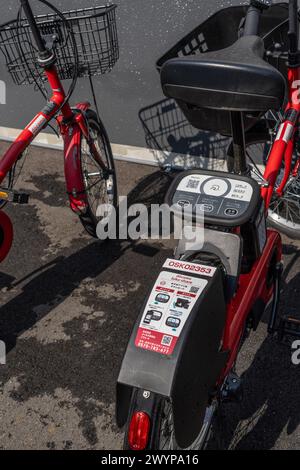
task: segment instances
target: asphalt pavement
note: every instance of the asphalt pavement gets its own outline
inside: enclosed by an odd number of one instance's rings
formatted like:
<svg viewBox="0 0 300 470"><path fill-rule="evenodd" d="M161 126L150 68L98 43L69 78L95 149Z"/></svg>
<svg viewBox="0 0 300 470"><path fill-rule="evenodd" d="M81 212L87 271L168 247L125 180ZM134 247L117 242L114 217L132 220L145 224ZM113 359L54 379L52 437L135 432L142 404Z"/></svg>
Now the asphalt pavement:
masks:
<svg viewBox="0 0 300 470"><path fill-rule="evenodd" d="M61 152L35 148L31 149L17 187L25 189L31 194L30 204L25 206L11 206L7 208L15 229L15 239L9 258L1 265L0 276L1 301L0 314L0 339L5 341L7 346L7 364L0 367L0 449L120 449L122 445L122 434L115 425L115 385L121 361L130 333L150 285L155 279L165 258L172 254L172 243L163 241L112 241L102 244L88 237L77 218L69 209L65 190L63 172L63 157ZM291 347L266 336L266 325L264 321L256 333L252 334L243 348L238 363L238 372L244 377L245 397L241 404L226 405L224 412L224 433L229 448L242 449L300 449L300 366L291 365ZM120 195L129 195L130 201L148 203L161 201L169 184L168 178L153 167L117 162ZM285 271L281 309L282 313L299 314L300 272L300 243L284 238ZM1 153L7 145L2 143L0 147Z"/></svg>

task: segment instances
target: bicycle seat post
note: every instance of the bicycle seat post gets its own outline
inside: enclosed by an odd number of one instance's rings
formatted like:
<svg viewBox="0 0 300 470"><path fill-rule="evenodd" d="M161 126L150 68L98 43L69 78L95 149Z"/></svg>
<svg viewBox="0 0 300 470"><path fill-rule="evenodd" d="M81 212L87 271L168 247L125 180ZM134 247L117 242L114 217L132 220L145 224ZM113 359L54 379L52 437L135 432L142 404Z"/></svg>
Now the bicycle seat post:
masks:
<svg viewBox="0 0 300 470"><path fill-rule="evenodd" d="M244 175L248 175L248 167L246 161L245 138L244 117L242 112L231 111L230 116L231 127L233 142L234 167L234 173Z"/></svg>

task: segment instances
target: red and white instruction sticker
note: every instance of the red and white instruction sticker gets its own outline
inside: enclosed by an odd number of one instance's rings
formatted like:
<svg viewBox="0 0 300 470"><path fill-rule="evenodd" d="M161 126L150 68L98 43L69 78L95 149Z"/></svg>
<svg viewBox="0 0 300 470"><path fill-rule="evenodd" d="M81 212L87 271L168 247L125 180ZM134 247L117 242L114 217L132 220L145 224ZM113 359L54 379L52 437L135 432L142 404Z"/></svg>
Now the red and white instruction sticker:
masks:
<svg viewBox="0 0 300 470"><path fill-rule="evenodd" d="M173 351L184 326L195 304L203 292L208 282L207 280L191 275L189 269L185 270L181 267L170 266L169 261L179 262L176 260L167 260L164 267L180 270L177 272L162 271L157 279L150 295L139 326L134 346L144 349L166 355L170 355ZM190 266L201 266L193 263L186 263ZM208 277L214 274L208 273ZM203 268L210 268L203 265Z"/></svg>

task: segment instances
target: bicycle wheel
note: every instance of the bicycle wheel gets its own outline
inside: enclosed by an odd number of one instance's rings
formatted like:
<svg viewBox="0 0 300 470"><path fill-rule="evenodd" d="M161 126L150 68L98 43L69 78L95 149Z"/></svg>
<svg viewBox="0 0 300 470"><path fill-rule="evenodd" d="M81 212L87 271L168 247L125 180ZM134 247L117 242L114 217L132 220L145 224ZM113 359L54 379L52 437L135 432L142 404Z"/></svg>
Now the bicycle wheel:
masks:
<svg viewBox="0 0 300 470"><path fill-rule="evenodd" d="M157 397L158 406L151 418L151 425L152 429L151 434L151 442L148 446L147 450L204 450L208 448L221 449L221 444L217 434L218 409L218 403L215 402L207 408L203 425L198 435L192 444L188 447L184 449L179 446L176 440L174 430L172 405L170 399ZM130 424L132 417L139 409L137 408L136 397L138 390L133 394L130 408L131 412L129 418L123 446L124 450L134 450L130 444L129 434Z"/></svg>
<svg viewBox="0 0 300 470"><path fill-rule="evenodd" d="M116 208L117 204L117 185L114 161L110 143L107 133L102 123L98 118L95 112L88 110L86 114L90 138L91 137L103 161L107 166L107 170L103 170L91 152L88 143L85 138L82 138L81 147L81 168L88 204L87 211L79 216L82 223L86 231L93 237L97 238L97 226L100 220L108 214L97 215L97 211L100 205L109 204Z"/></svg>
<svg viewBox="0 0 300 470"><path fill-rule="evenodd" d="M300 172L295 176L290 178L287 184L283 195L279 196L274 192L268 212L268 224L293 239L300 239ZM263 176L265 168L270 152L273 143L270 137L270 133L267 131L263 132L246 135L246 155L248 164L251 170L251 176L260 183L263 181ZM228 171L232 173L233 169L232 143L228 149L227 165ZM278 176L276 183L276 187L278 187L284 175L284 162ZM294 163L299 156L295 149Z"/></svg>
<svg viewBox="0 0 300 470"><path fill-rule="evenodd" d="M198 435L192 444L188 448L182 449L176 441L174 430L172 406L170 400L164 400L162 407L162 411L160 423L160 427L156 431L160 434L156 437L159 444L159 450L191 450L189 451L204 450L207 448L208 444L213 438L213 424L217 406L213 405L207 408L203 425Z"/></svg>

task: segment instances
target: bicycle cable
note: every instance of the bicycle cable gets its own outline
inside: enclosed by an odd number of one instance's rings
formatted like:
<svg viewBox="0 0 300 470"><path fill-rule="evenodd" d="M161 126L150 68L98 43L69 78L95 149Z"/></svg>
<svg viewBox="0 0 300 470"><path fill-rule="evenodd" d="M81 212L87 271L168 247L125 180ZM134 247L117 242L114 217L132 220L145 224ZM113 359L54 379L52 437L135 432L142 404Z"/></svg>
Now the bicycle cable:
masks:
<svg viewBox="0 0 300 470"><path fill-rule="evenodd" d="M29 65L25 54L22 47L20 39L20 30L22 27L22 12L23 8L21 5L18 12L17 21L17 37L19 49L23 59L35 83L35 85L39 90L45 99L48 100L48 96L46 92L41 86L31 69Z"/></svg>
<svg viewBox="0 0 300 470"><path fill-rule="evenodd" d="M79 67L79 57L77 44L75 38L74 32L72 28L69 24L65 16L59 9L52 5L49 1L45 0L40 0L38 1L54 11L61 19L66 29L71 40L73 50L74 58L74 71L73 75L72 82L67 93L64 102L60 106L56 112L52 119L56 116L70 99L73 94L77 84ZM45 88L42 87L38 79L33 72L29 65L20 40L20 36L19 32L22 27L22 14L23 8L21 5L18 12L17 23L17 35L18 45L23 59L29 71L34 82L36 87L40 92L45 99L48 100L48 95ZM98 118L100 121L100 115L98 106L94 87L91 75L89 73L89 79L91 91L96 112ZM58 137L59 135L55 128L49 123L46 125L51 128ZM66 41L69 39L67 37ZM41 78L41 82L43 83Z"/></svg>
<svg viewBox="0 0 300 470"><path fill-rule="evenodd" d="M92 95L94 104L96 111L97 117L99 121L100 122L101 122L99 110L96 97L94 86L91 74L89 74L88 77L89 77L89 81Z"/></svg>
<svg viewBox="0 0 300 470"><path fill-rule="evenodd" d="M75 89L77 82L79 67L79 58L77 44L75 38L74 33L66 18L63 13L46 0L38 0L38 1L54 11L61 19L71 39L74 56L74 71L73 75L72 82L67 93L64 102L60 106L55 114L56 116L70 99ZM18 30L17 31L18 45L21 52L22 57L25 62L28 69L36 86L43 96L44 98L48 100L48 96L42 88L37 77L33 73L29 65L25 55L21 44L19 31L22 26L22 13L23 7L21 6L18 13L17 26Z"/></svg>
<svg viewBox="0 0 300 470"><path fill-rule="evenodd" d="M77 46L72 28L69 25L64 15L55 7L45 0L38 0L53 10L62 20L68 32L70 37L73 44L73 50L75 62L74 72L73 79L67 94L63 103L58 109L55 115L59 113L63 107L70 99L75 89L77 81L79 59ZM44 98L48 101L48 95L45 87L43 87L43 82L41 78L42 86L38 79L33 72L29 64L23 49L20 39L20 31L22 27L22 14L23 8L21 5L18 10L17 19L17 30L16 32L19 50L23 60L24 61L37 89L38 89ZM23 169L26 160L27 152L25 152L25 157L23 152L22 156L24 157L22 163L21 167L16 178L16 171L17 161L14 165L11 171L10 177L11 183L14 186L18 180ZM57 136L59 137L57 130L48 122L46 127L50 127Z"/></svg>

